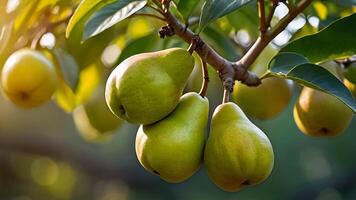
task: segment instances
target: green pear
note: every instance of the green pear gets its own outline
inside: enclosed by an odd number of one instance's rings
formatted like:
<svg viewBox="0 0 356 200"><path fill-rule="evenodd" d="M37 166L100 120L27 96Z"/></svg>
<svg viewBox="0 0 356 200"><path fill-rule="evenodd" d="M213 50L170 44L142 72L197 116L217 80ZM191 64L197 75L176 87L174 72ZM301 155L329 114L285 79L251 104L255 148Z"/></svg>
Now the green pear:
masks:
<svg viewBox="0 0 356 200"><path fill-rule="evenodd" d="M287 106L292 96L293 92L293 83L289 80L284 79L275 77L273 77L262 80L262 84L257 87L251 87L247 86L242 83L236 82L232 95L233 101L239 105L246 113L249 116L258 119L262 120L271 119L277 117ZM255 72L258 76L262 76L267 70L268 64L272 58L277 54L277 50L269 46L268 45L261 54L256 60L251 67L251 71Z"/></svg>
<svg viewBox="0 0 356 200"><path fill-rule="evenodd" d="M208 99L202 97L196 93L188 93L182 96L176 109L165 118L155 124L147 125L141 125L136 136L136 154L139 161L145 169L159 176L165 181L175 183L183 182L195 173L199 168L201 164L205 138L205 129L208 119L209 104Z"/></svg>
<svg viewBox="0 0 356 200"><path fill-rule="evenodd" d="M194 58L186 50L178 48L173 48L156 52L138 54L130 57L121 63L111 74L107 82L105 95L107 103L112 112L120 118L132 123L145 125L154 123L160 120L172 112L177 105L188 78L194 66Z"/></svg>
<svg viewBox="0 0 356 200"><path fill-rule="evenodd" d="M91 98L86 102L82 105L76 108L73 112L73 118L76 126L79 132L83 139L90 142L103 142L107 141L112 137L114 132L120 128L124 123L124 121L116 117L110 110L107 105L105 101L104 92L104 86L100 85L100 87L96 90Z"/></svg>
<svg viewBox="0 0 356 200"><path fill-rule="evenodd" d="M311 136L335 136L343 132L349 125L352 119L353 115L352 111L343 103L335 97L323 92L313 89L306 87L304 87L294 107L293 113L295 122L298 128L305 134Z"/></svg>
<svg viewBox="0 0 356 200"><path fill-rule="evenodd" d="M240 108L235 104L230 102L218 106L214 112L211 125L210 134L206 145L204 161L208 175L217 186L226 191L237 191L243 188L243 187L255 185L265 180L271 173L274 163L274 156L272 146L269 140L265 134L249 120Z"/></svg>

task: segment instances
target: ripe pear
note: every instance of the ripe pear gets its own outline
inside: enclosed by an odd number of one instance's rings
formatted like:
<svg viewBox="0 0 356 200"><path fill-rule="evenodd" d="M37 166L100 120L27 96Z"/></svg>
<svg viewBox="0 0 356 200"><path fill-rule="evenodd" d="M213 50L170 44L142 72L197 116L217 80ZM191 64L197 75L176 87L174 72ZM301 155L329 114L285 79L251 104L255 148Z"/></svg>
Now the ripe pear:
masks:
<svg viewBox="0 0 356 200"><path fill-rule="evenodd" d="M249 116L258 119L262 120L271 119L277 116L285 109L289 102L292 96L293 92L293 84L290 80L274 77L262 80L262 84L257 87L249 87L239 82L236 82L232 95L233 101L239 105L246 113ZM278 51L268 45L266 48L256 60L251 67L251 71L255 72L258 76L262 76L267 70L269 61L275 56Z"/></svg>
<svg viewBox="0 0 356 200"><path fill-rule="evenodd" d="M344 104L340 100L335 97L328 94L308 87L304 87L294 107L293 113L295 122L300 131L307 135L312 136L334 136L339 134L343 132L349 125L352 119L353 115L352 111Z"/></svg>
<svg viewBox="0 0 356 200"><path fill-rule="evenodd" d="M2 70L1 80L1 84L5 94L11 101L19 107L27 109L39 106L50 100L51 97L57 88L58 82L58 78L55 66L45 55L38 51L27 49L22 49L13 53L6 61Z"/></svg>
<svg viewBox="0 0 356 200"><path fill-rule="evenodd" d="M122 62L111 74L107 82L105 95L107 103L112 112L120 118L135 124L151 124L160 120L172 112L177 105L188 78L194 66L194 58L186 50L178 48L172 48L166 50L155 52L139 54L131 57Z"/></svg>
<svg viewBox="0 0 356 200"><path fill-rule="evenodd" d="M214 112L210 129L210 134L206 145L205 152L204 162L209 176L215 184L223 190L232 192L237 191L247 186L255 185L265 180L271 173L274 163L274 155L271 143L265 134L249 120L240 108L235 104L230 102L218 106Z"/></svg>
<svg viewBox="0 0 356 200"><path fill-rule="evenodd" d="M196 93L188 93L182 96L176 109L165 118L155 124L147 125L141 125L136 136L136 154L139 161L145 169L159 176L164 180L168 182L175 183L183 182L195 173L199 169L202 159L205 137L205 129L208 119L208 114L209 104L208 99L202 97Z"/></svg>
<svg viewBox="0 0 356 200"><path fill-rule="evenodd" d="M104 86L100 85L91 98L86 102L82 105L76 108L73 113L73 118L76 126L82 138L89 142L106 142L112 137L114 132L120 128L124 123L124 121L116 117L110 110L107 105L105 101L104 90Z"/></svg>

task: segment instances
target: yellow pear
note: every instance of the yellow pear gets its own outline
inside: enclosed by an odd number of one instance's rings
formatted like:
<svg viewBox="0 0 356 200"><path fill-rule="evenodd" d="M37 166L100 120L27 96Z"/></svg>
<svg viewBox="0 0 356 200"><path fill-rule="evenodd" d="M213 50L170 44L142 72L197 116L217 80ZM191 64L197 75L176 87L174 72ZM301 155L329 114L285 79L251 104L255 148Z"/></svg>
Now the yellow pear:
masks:
<svg viewBox="0 0 356 200"><path fill-rule="evenodd" d="M22 108L32 108L41 105L49 100L57 88L58 78L55 67L51 61L44 55L38 51L27 49L23 49L15 52L7 59L2 70L1 80L1 84L5 94L13 103Z"/></svg>
<svg viewBox="0 0 356 200"><path fill-rule="evenodd" d="M188 78L194 66L194 58L186 50L178 48L173 48L156 52L139 54L132 56L121 63L111 74L107 82L105 95L107 103L112 112L120 118L132 123L139 124L151 124L160 120L172 112L177 105Z"/></svg>
<svg viewBox="0 0 356 200"><path fill-rule="evenodd" d="M334 136L339 134L343 132L349 125L352 119L353 115L352 111L343 103L335 97L320 91L306 87L304 87L294 107L293 113L295 122L297 126L304 134L312 136Z"/></svg>
<svg viewBox="0 0 356 200"><path fill-rule="evenodd" d="M183 182L195 173L199 168L201 164L205 137L205 128L207 124L208 116L209 103L207 99L202 97L196 93L188 93L182 96L176 109L165 118L155 124L147 125L141 125L137 133L136 140L136 154L139 161L145 169L159 176L165 181L175 183Z"/></svg>
<svg viewBox="0 0 356 200"><path fill-rule="evenodd" d="M210 129L210 134L206 145L204 161L208 174L211 179L217 186L226 191L237 191L245 187L255 185L265 180L271 173L274 163L274 156L272 146L266 135L248 119L241 109L235 104L230 102L218 106L214 112Z"/></svg>
<svg viewBox="0 0 356 200"><path fill-rule="evenodd" d="M249 87L239 82L236 82L232 95L233 101L239 105L244 111L248 116L258 119L264 120L273 118L277 116L285 109L289 102L292 96L293 90L293 83L289 80L284 79L275 77L263 79L262 84L257 87ZM255 72L257 75L262 76L267 70L269 61L276 55L277 51L271 47L269 45L261 54L256 60L251 67L251 71Z"/></svg>

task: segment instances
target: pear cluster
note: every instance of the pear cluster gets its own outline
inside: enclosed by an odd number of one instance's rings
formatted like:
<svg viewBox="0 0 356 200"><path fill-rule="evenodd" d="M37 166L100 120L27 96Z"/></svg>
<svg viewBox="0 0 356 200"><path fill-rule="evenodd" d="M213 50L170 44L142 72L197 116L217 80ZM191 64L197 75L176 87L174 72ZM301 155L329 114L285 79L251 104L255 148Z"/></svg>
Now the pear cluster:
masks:
<svg viewBox="0 0 356 200"><path fill-rule="evenodd" d="M274 162L274 156L272 146L266 135L248 119L241 109L234 103L225 103L217 107L213 115L210 127L210 135L206 141L206 128L208 123L209 103L208 99L194 92L183 94L183 90L194 67L194 58L185 49L174 48L156 52L139 54L131 57L122 62L111 74L107 82L105 95L107 103L111 111L118 117L131 123L140 124L137 134L135 147L137 158L143 167L148 171L171 183L180 183L192 176L204 162L209 177L217 186L226 191L237 191L244 187L255 185L264 181L271 173Z"/></svg>

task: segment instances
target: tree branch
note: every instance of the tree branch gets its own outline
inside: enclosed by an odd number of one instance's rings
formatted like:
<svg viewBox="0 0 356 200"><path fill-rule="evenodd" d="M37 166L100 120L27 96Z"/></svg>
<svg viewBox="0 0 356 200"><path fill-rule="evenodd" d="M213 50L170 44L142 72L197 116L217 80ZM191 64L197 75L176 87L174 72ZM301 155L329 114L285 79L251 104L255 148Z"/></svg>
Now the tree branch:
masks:
<svg viewBox="0 0 356 200"><path fill-rule="evenodd" d="M221 56L213 49L205 43L202 47L196 50L196 51L201 57L206 58L206 62L215 68L220 74L223 80L227 81L232 80L238 80L243 82L247 85L252 86L256 86L260 84L260 81L257 75L242 68L238 66L234 65L234 63L227 60ZM186 42L190 44L192 40L196 37L196 34L188 28L182 23L168 10L167 12L163 13L167 23L174 28L175 34L182 38Z"/></svg>
<svg viewBox="0 0 356 200"><path fill-rule="evenodd" d="M265 34L268 28L266 19L265 8L264 0L258 0L257 3L258 8L258 12L260 23L260 31L261 35Z"/></svg>
<svg viewBox="0 0 356 200"><path fill-rule="evenodd" d="M236 62L236 65L246 69L252 64L267 45L280 33L285 29L290 22L308 6L313 0L301 0L298 5L291 10L290 11L285 17L278 22L276 26L266 32L266 34L262 34L256 41L252 47L249 50L240 60Z"/></svg>

